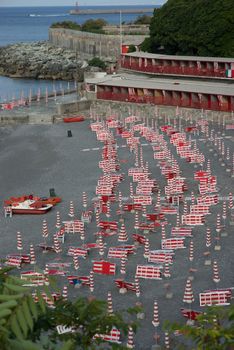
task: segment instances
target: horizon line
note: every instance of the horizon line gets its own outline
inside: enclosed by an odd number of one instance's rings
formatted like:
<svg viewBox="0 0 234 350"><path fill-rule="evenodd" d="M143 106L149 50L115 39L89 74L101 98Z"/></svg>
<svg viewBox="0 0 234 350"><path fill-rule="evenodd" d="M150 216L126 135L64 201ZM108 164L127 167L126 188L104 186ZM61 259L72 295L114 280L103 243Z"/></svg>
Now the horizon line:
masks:
<svg viewBox="0 0 234 350"><path fill-rule="evenodd" d="M160 4L154 4L156 5L151 4L137 5L79 5L79 7L89 7L93 6L98 7L104 7L108 6L115 7L121 7L119 6L127 7L131 6L132 7L142 7L149 6L153 7L161 5L163 5L163 3L158 3ZM41 7L76 7L75 5L48 5L40 6L42 5L34 6L14 6L4 5L0 5L0 8L6 7L7 8L19 8L24 7L26 8Z"/></svg>

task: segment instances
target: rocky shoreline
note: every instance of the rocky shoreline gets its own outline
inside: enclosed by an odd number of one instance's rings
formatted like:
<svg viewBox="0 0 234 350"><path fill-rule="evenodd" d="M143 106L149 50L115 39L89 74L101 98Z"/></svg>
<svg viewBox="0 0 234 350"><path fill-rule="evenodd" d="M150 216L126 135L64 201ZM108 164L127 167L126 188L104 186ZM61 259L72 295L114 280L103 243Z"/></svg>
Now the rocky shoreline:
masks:
<svg viewBox="0 0 234 350"><path fill-rule="evenodd" d="M44 42L23 43L19 43L0 48L0 75L1 75L13 78L24 78L58 80L72 80L83 81L84 71L89 70L89 66L85 61L78 59L75 52L65 48L61 48L50 45L48 42L42 41Z"/></svg>

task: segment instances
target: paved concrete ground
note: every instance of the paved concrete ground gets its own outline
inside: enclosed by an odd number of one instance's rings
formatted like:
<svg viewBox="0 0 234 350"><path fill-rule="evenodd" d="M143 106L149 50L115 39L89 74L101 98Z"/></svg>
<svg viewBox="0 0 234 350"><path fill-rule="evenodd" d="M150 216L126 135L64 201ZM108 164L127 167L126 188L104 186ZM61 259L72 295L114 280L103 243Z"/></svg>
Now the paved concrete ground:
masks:
<svg viewBox="0 0 234 350"><path fill-rule="evenodd" d="M24 253L29 252L29 243L37 244L43 241L41 234L42 230L42 219L47 218L50 236L48 241L52 243L52 235L55 231L56 211L59 210L63 220L68 220L69 201L73 200L75 205L76 217L79 218L81 213L82 191L87 191L89 205L95 196L95 188L98 178L102 173L98 167L98 162L101 158L101 150L102 144L96 140L95 134L89 130L89 120L82 123L72 124L36 125L23 125L16 127L8 127L0 128L0 190L2 201L12 196L18 196L32 193L43 196L49 195L49 189L54 188L57 195L62 197L64 201L45 216L15 216L11 218L4 218L2 210L0 216L0 233L2 240L0 247L0 257L4 258L6 254L16 252L16 232L20 231L22 235ZM162 325L165 320L176 321L183 321L180 311L180 307L187 306L182 302L186 281L191 267L197 269L192 282L195 300L191 308L200 310L199 303L199 292L216 286L212 279L212 267L204 265L204 252L208 250L205 245L205 234L207 225L211 228L212 239L211 258L217 259L221 279L218 288L234 287L233 264L233 229L229 226L230 210L228 214L226 229L228 236L221 238L221 251L214 251L214 243L216 220L216 214L222 211L222 203L211 207L212 214L208 216L204 227L197 227L193 228L194 254L194 263L190 262L188 258L188 248L190 239L186 238L186 249L176 251L174 262L171 268L171 279L164 278L160 281L140 279L141 296L137 298L134 293L129 292L125 295L120 295L113 282L114 278L122 278L118 268L116 276L112 277L101 275L95 275L95 286L94 295L98 298L106 299L108 290L112 292L114 310L123 309L134 305L138 301L142 302L146 316L142 322L135 338L136 350L149 350L154 342L153 337L155 330L151 323L153 315L153 303L156 298L158 302L160 323L159 331L163 341ZM211 169L213 174L218 176L218 185L221 196L227 196L229 192L233 190L233 180L219 161L219 157L204 140L204 134L192 136L197 141L198 147L211 161ZM134 166L134 157L127 147L123 147L127 142L118 136L118 158L126 161L121 163L121 172L125 174L125 180L118 186L124 197L129 195L129 186L130 180L127 176L128 167ZM165 182L154 159L151 145L142 138L144 161L148 161L152 177L156 178L163 195ZM198 185L193 179L194 166L185 162L178 157L173 146L169 145L169 139L165 136L169 146L181 166L182 175L186 177L189 187L188 196L193 191L198 195ZM143 247L140 247L136 255L130 256L127 265L127 272L124 279L133 282L137 263L147 263L143 256ZM77 275L88 275L92 265L92 260L101 258L97 251L92 250L87 260L80 260L80 268ZM81 238L68 234L63 248L63 252L59 257L64 261L72 262L72 258L65 255L69 246L81 246ZM230 149L230 154L233 155L233 131L220 132L222 127L212 122L212 126ZM46 262L59 258L54 254L41 254L40 250L36 247L36 256L39 267L44 268ZM150 249L160 249L161 232L160 227L156 232L149 235L150 243ZM95 220L86 228L86 242L95 242L94 235L97 231ZM85 287L78 290L69 285L69 296L76 297L90 294L89 289ZM133 232L134 214L129 213L124 216L129 238ZM176 222L175 215L168 216L169 225L166 226L166 233L169 238L171 228ZM165 298L165 283L170 283L173 294L173 298L169 300ZM104 239L108 247L118 245L117 236ZM66 277L59 277L58 282L61 289L67 282ZM116 205L112 205L111 209L112 217L116 218L115 213ZM67 134L68 129L72 130L73 137L68 139ZM158 120L159 125L165 124L164 118ZM119 267L121 262L113 260ZM24 270L31 269L27 265ZM128 243L133 243L131 237ZM104 257L108 256L106 249ZM76 273L72 268L71 273ZM189 121L183 123L189 125Z"/></svg>

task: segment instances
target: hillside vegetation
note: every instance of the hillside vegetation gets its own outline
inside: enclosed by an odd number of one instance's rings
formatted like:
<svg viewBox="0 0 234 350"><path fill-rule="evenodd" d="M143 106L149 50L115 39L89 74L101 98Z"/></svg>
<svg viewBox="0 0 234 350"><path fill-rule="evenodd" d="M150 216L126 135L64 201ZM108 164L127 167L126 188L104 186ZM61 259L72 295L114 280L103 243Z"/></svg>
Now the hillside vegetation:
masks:
<svg viewBox="0 0 234 350"><path fill-rule="evenodd" d="M141 47L143 51L147 51L155 53L177 54L186 55L213 56L234 57L234 0L168 0L166 4L159 9L155 9L150 25L150 37L145 40Z"/></svg>
<svg viewBox="0 0 234 350"><path fill-rule="evenodd" d="M57 22L52 24L51 27L52 28L61 28L75 30L83 31L88 32L90 32L102 34L105 32L101 29L108 23L106 21L102 19L98 19L94 20L93 19L89 19L81 25L78 24L78 23L71 21Z"/></svg>

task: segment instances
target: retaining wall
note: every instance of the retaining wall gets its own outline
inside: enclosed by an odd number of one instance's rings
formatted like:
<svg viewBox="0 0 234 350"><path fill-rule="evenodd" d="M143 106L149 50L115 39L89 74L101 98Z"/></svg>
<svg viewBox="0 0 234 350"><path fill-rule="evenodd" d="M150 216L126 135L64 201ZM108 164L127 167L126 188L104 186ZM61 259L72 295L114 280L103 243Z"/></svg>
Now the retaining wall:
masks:
<svg viewBox="0 0 234 350"><path fill-rule="evenodd" d="M65 114L69 114L78 113L89 109L91 104L91 101L89 100L86 100L82 101L78 101L66 103L60 104L58 106L57 112L60 116Z"/></svg>
<svg viewBox="0 0 234 350"><path fill-rule="evenodd" d="M168 119L172 119L176 116L177 108L172 106L158 106L147 104L139 104L126 102L102 101L96 100L92 102L90 109L91 113L104 117L109 114L116 114L119 116L135 115L140 116L152 116ZM234 116L232 113L207 110L194 109L188 108L179 108L179 115L183 118L191 118L195 120L202 117L201 115L210 120L218 121L221 120L227 123L234 123Z"/></svg>
<svg viewBox="0 0 234 350"><path fill-rule="evenodd" d="M55 46L64 47L73 50L77 52L79 58L85 58L89 59L93 57L99 57L102 59L118 60L120 55L120 47L121 43L120 39L120 35L114 35L100 34L78 31L71 30L59 28L49 28L49 42ZM145 39L146 35L124 35L122 38L122 43L137 45Z"/></svg>

